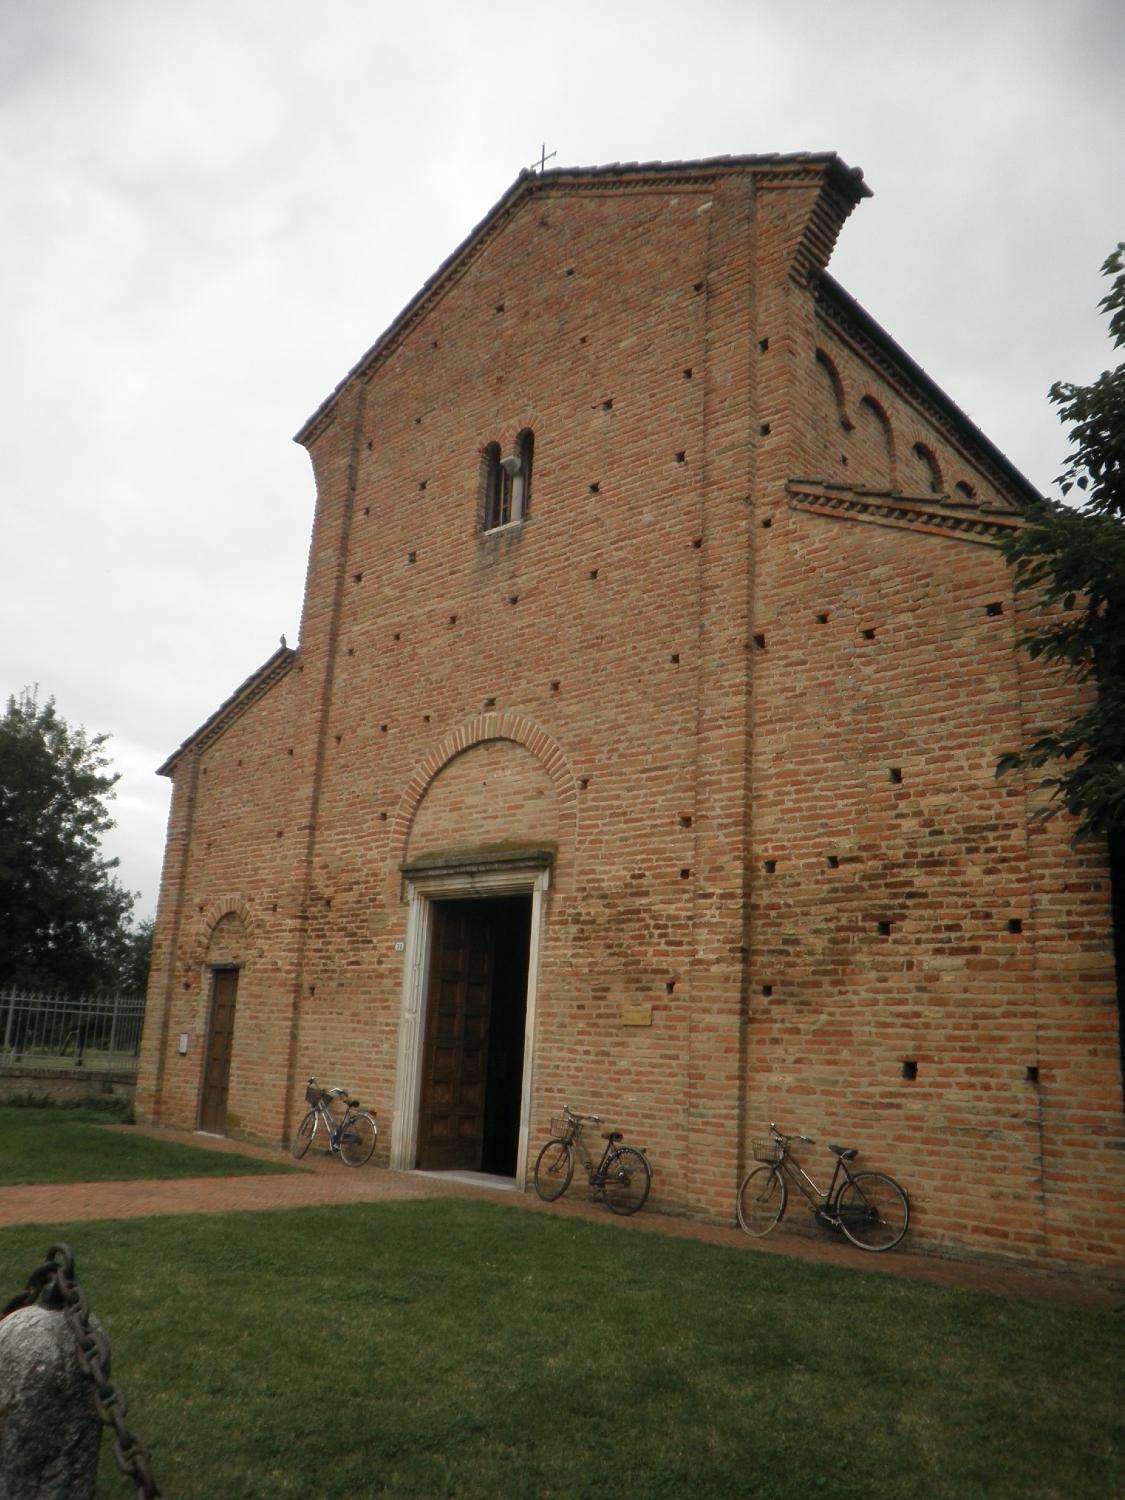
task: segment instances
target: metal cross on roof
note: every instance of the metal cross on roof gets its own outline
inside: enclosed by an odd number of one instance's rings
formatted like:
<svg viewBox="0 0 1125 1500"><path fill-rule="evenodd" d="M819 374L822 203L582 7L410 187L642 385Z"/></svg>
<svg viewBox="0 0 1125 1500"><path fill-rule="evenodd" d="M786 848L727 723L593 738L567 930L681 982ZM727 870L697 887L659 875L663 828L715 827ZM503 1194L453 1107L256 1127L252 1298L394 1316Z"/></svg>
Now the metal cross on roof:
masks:
<svg viewBox="0 0 1125 1500"><path fill-rule="evenodd" d="M550 153L545 153L545 142L541 146L541 155L539 160L530 164L530 171L542 171L545 167L547 161L557 156L557 150Z"/></svg>

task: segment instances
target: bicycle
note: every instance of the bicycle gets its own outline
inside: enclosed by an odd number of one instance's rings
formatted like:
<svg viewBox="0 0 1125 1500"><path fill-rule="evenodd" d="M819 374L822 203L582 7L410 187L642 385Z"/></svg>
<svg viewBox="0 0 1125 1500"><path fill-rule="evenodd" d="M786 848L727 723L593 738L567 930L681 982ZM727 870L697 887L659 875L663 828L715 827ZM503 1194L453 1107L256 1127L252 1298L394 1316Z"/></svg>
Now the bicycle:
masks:
<svg viewBox="0 0 1125 1500"><path fill-rule="evenodd" d="M641 1149L617 1144L624 1138L621 1131L603 1133L606 1144L597 1168L583 1147L582 1158L592 1195L601 1197L611 1211L623 1215L635 1214L646 1201L651 1183L651 1167ZM564 1103L562 1120L551 1120L552 1135L539 1152L534 1169L534 1185L539 1198L552 1203L565 1193L572 1179L575 1159L585 1122L601 1123L599 1116L577 1114Z"/></svg>
<svg viewBox="0 0 1125 1500"><path fill-rule="evenodd" d="M348 1090L337 1086L326 1090L319 1088L315 1077L309 1077L305 1097L311 1107L301 1121L291 1143L291 1154L298 1159L304 1157L322 1126L327 1135L329 1152L336 1154L349 1167L359 1167L369 1160L375 1148L377 1131L374 1115L370 1112L357 1113L360 1101L346 1098ZM330 1105L334 1099L345 1099L345 1113L339 1120L332 1115Z"/></svg>
<svg viewBox="0 0 1125 1500"><path fill-rule="evenodd" d="M848 1164L858 1155L857 1149L831 1145L827 1148L837 1158L829 1189L822 1191L790 1153L790 1142L816 1143L804 1135L785 1136L771 1121L769 1138L753 1140L753 1155L760 1164L745 1176L738 1191L737 1214L740 1226L749 1236L762 1237L775 1227L784 1215L788 1199L788 1181L793 1181L808 1202L819 1224L838 1229L857 1247L874 1252L890 1250L900 1243L909 1224L909 1203L904 1189L888 1175L869 1171L853 1172Z"/></svg>

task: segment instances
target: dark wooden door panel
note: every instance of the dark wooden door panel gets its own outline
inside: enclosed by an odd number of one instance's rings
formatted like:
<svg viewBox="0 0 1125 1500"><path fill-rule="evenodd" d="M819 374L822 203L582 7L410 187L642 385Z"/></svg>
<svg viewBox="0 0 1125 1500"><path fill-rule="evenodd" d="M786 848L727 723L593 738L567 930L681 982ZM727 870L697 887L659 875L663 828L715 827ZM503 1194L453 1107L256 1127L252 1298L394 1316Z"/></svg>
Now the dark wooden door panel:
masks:
<svg viewBox="0 0 1125 1500"><path fill-rule="evenodd" d="M200 1129L220 1134L225 1131L227 1098L238 983L238 969L214 970L210 1018L200 1116Z"/></svg>
<svg viewBox="0 0 1125 1500"><path fill-rule="evenodd" d="M480 1170L484 1133L484 1091L495 941L494 922L488 901L435 904L419 1131L418 1165L427 1169Z"/></svg>

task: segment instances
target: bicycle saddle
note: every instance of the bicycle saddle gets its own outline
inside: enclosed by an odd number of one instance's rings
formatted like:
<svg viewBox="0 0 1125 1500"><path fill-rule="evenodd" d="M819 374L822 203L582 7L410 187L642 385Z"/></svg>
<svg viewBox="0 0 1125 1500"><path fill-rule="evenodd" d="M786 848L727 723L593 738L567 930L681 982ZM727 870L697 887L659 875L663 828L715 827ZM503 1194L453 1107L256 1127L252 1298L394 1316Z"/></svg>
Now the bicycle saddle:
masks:
<svg viewBox="0 0 1125 1500"><path fill-rule="evenodd" d="M857 1148L847 1148L836 1145L831 1145L827 1148L843 1160L852 1160L857 1154Z"/></svg>
<svg viewBox="0 0 1125 1500"><path fill-rule="evenodd" d="M603 1138L610 1143L614 1143L623 1139L623 1133L619 1131L603 1132Z"/></svg>
<svg viewBox="0 0 1125 1500"><path fill-rule="evenodd" d="M346 1101L349 1108L358 1108L360 1100L356 1099L351 1099Z"/></svg>

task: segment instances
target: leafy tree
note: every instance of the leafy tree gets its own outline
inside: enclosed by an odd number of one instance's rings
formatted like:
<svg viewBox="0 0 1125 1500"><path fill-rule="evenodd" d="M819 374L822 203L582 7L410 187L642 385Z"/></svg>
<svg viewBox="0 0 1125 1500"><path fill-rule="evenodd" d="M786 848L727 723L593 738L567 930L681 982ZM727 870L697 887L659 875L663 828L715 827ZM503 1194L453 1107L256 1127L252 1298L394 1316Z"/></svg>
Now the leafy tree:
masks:
<svg viewBox="0 0 1125 1500"><path fill-rule="evenodd" d="M35 689L10 697L0 724L0 985L78 992L118 986L129 943L129 919L134 899L111 875L119 861L100 857L99 838L114 825L105 807L120 776L109 773L105 734L90 736L84 729L71 727L58 715L53 697L40 706Z"/></svg>
<svg viewBox="0 0 1125 1500"><path fill-rule="evenodd" d="M1120 364L1087 386L1058 381L1049 394L1070 430L1071 449L1057 483L1070 504L1050 499L1028 511L1028 523L1003 545L1017 590L1033 593L1037 620L1021 643L1031 657L1063 663L1073 680L1090 688L1085 708L1064 724L1042 731L1032 744L999 759L997 775L1015 766L1049 770L1039 784L1053 789L1054 811L1064 808L1078 819L1077 836L1107 834L1118 849L1125 830L1125 364ZM1108 314L1113 347L1125 346L1125 242L1110 255L1102 269L1112 285L1099 304Z"/></svg>
<svg viewBox="0 0 1125 1500"><path fill-rule="evenodd" d="M144 996L146 992L153 940L154 922L153 918L144 918L124 935L124 949L117 981L117 989L121 995Z"/></svg>

